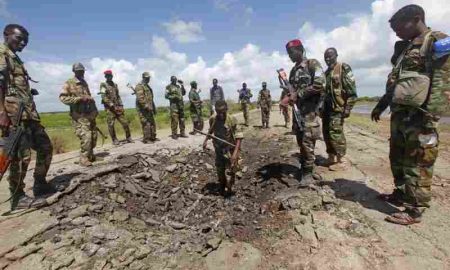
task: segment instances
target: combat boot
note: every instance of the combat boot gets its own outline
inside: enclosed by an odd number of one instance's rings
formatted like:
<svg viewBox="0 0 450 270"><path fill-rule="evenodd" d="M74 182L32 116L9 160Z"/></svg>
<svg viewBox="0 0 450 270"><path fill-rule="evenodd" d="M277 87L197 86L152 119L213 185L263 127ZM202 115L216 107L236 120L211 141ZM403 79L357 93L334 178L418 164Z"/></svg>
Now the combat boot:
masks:
<svg viewBox="0 0 450 270"><path fill-rule="evenodd" d="M317 181L314 177L313 173L306 173L302 175L302 178L298 186L298 187L302 188L309 187L316 184L317 182Z"/></svg>
<svg viewBox="0 0 450 270"><path fill-rule="evenodd" d="M83 156L81 157L80 158L79 165L84 167L88 167L93 165L91 161L90 161L88 157Z"/></svg>
<svg viewBox="0 0 450 270"><path fill-rule="evenodd" d="M42 178L35 178L34 184L33 187L33 191L34 197L39 197L43 196L50 195L56 192L56 189L44 179Z"/></svg>
<svg viewBox="0 0 450 270"><path fill-rule="evenodd" d="M178 139L178 135L176 134L172 134L171 137L172 139L177 140Z"/></svg>
<svg viewBox="0 0 450 270"><path fill-rule="evenodd" d="M126 140L128 143L132 143L133 142L131 137L131 133L129 128L128 125L125 129Z"/></svg>
<svg viewBox="0 0 450 270"><path fill-rule="evenodd" d="M112 138L112 144L115 145L119 145L120 143L117 138Z"/></svg>
<svg viewBox="0 0 450 270"><path fill-rule="evenodd" d="M327 159L326 162L326 166L331 166L336 163L336 155L332 154L329 154Z"/></svg>
<svg viewBox="0 0 450 270"><path fill-rule="evenodd" d="M337 157L337 161L336 163L329 166L329 170L332 171L340 171L348 169L349 164L348 163L346 159L340 156Z"/></svg>
<svg viewBox="0 0 450 270"><path fill-rule="evenodd" d="M43 198L32 200L34 199L26 195L23 191L16 192L18 193L12 195L11 202L11 211L18 210L20 210L32 208L39 208L44 206L47 204L45 199L41 199Z"/></svg>
<svg viewBox="0 0 450 270"><path fill-rule="evenodd" d="M132 143L133 141L131 137L126 137L126 142L128 143Z"/></svg>
<svg viewBox="0 0 450 270"><path fill-rule="evenodd" d="M179 137L184 138L188 138L188 136L183 132L181 133L180 133Z"/></svg>

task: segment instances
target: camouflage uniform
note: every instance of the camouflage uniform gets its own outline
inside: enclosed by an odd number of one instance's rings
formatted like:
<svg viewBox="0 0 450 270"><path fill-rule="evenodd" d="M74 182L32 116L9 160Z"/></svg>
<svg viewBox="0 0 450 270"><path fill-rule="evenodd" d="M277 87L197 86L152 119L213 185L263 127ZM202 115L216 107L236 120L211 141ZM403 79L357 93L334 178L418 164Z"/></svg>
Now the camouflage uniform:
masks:
<svg viewBox="0 0 450 270"><path fill-rule="evenodd" d="M245 121L245 125L248 125L249 123L249 108L251 101L250 103L250 98L253 97L252 92L251 94L251 89L248 88L244 89L243 88L238 91L239 93L239 101L241 105L241 109L243 112L244 119Z"/></svg>
<svg viewBox="0 0 450 270"><path fill-rule="evenodd" d="M116 120L121 124L126 134L126 139L131 139L131 135L128 122L125 117L123 110L123 106L121 98L119 92L117 84L111 82L110 84L108 81L100 83L100 92L102 96L102 103L104 104L105 110L107 114L107 123L109 132L112 140L117 141L116 133L115 131L114 124Z"/></svg>
<svg viewBox="0 0 450 270"><path fill-rule="evenodd" d="M213 143L215 151L216 156L215 161L216 169L218 177L219 182L225 187L227 179L226 178L227 170L228 168L228 173L231 179L231 186L233 185L235 177L240 174L240 168L235 168L235 170L230 170L230 159L234 151L234 148L222 142L213 139ZM243 134L242 130L238 128L237 121L233 115L227 114L225 121L217 118L215 115L211 116L209 120L209 129L208 134L212 134L217 137L227 141L233 144L236 144L236 139L243 139Z"/></svg>
<svg viewBox="0 0 450 270"><path fill-rule="evenodd" d="M212 115L215 113L214 108L215 103L220 100L225 100L224 95L224 93L222 87L217 85L216 87L213 86L210 90L210 115Z"/></svg>
<svg viewBox="0 0 450 270"><path fill-rule="evenodd" d="M337 63L334 67L329 69L325 72L326 80L325 100L322 115L322 124L324 140L326 145L326 150L329 155L336 155L339 157L343 157L346 153L346 140L343 129L345 114L349 114L355 103L357 98L355 80L350 66L344 63Z"/></svg>
<svg viewBox="0 0 450 270"><path fill-rule="evenodd" d="M289 90L287 89L283 89L280 98L280 102L279 104L280 110L282 113L284 117L285 125L287 128L289 121L290 123L289 106Z"/></svg>
<svg viewBox="0 0 450 270"><path fill-rule="evenodd" d="M325 77L320 63L314 59L305 59L300 63L296 64L292 69L289 76L289 81L296 90L298 96L297 101L297 105L304 121L304 131L300 133L297 129L297 124L295 120L293 122L293 129L296 134L297 141L301 152L300 162L302 166L302 173L305 175L313 173L315 158L314 152L316 140L320 137L320 125L318 117L318 112L321 100L324 94L325 82Z"/></svg>
<svg viewBox="0 0 450 270"><path fill-rule="evenodd" d="M390 74L386 89L386 93L373 110L380 113L390 105L391 113L390 163L396 189L395 193L400 196L403 201L415 207L429 207L434 164L438 155L438 139L437 120L439 116L448 106L444 91L450 91L450 58L446 56L439 59L429 61L433 74L428 98L421 109L408 106L392 103L392 96L399 71L394 68ZM411 47L401 46L402 40L396 44L396 53L393 57L394 64L399 55L398 47L405 49L405 55L401 63L402 69L408 71L416 71L422 74L429 74L426 64L431 54L431 49L426 49L423 54L420 50L429 31L412 40ZM447 37L447 35L440 32L431 32L431 42ZM423 113L422 109L431 113Z"/></svg>
<svg viewBox="0 0 450 270"><path fill-rule="evenodd" d="M186 93L184 86L170 84L166 86L165 98L170 100L170 105L171 127L172 135L177 135L177 130L179 125L181 135L185 135L185 125L184 110L184 106L183 97Z"/></svg>
<svg viewBox="0 0 450 270"><path fill-rule="evenodd" d="M93 151L97 142L97 133L96 118L98 114L98 111L94 100L88 101L82 101L82 96L91 96L91 94L87 82L74 77L66 81L60 94L60 100L65 104L70 106L70 115L72 118L72 125L75 129L75 133L80 140L80 162L87 160L93 162L95 158Z"/></svg>
<svg viewBox="0 0 450 270"><path fill-rule="evenodd" d="M258 104L261 110L261 115L262 125L263 127L267 127L269 126L269 122L270 114L272 103L271 99L270 90L268 89L263 89L259 91L259 92L257 104Z"/></svg>
<svg viewBox="0 0 450 270"><path fill-rule="evenodd" d="M202 113L202 101L201 101L199 93L198 94L197 89L191 88L190 93L189 91L190 111L191 117L193 124L193 128L202 131L203 129L204 123Z"/></svg>
<svg viewBox="0 0 450 270"><path fill-rule="evenodd" d="M24 127L24 134L19 142L17 155L13 159L10 164L8 180L11 193L15 193L12 202L14 205L16 199L24 194L24 181L31 158L31 149L36 150L36 163L34 173L34 185L33 189L36 196L36 188L46 184L46 176L50 166L52 158L52 144L44 128L40 122L40 118L35 105L31 91L28 74L20 58L4 44L0 44L0 71L3 76L0 80L5 90L5 109L14 126L17 122L18 111L21 101L25 107L22 117L21 125Z"/></svg>
<svg viewBox="0 0 450 270"><path fill-rule="evenodd" d="M154 116L156 109L154 102L154 97L152 88L147 84L142 82L137 84L135 88L136 98L136 106L142 127L143 133L143 142L154 141L156 140L156 126Z"/></svg>

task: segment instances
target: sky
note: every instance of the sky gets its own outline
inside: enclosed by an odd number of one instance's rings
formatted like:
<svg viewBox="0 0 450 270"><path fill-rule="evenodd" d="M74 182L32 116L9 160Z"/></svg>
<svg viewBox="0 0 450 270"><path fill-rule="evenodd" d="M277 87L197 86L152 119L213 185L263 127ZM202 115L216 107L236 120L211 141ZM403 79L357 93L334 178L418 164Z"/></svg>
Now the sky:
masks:
<svg viewBox="0 0 450 270"><path fill-rule="evenodd" d="M427 24L434 29L449 33L450 28L448 0L339 0L327 1L281 0L277 1L247 0L190 0L154 1L58 0L0 0L0 16L1 28L10 22L24 25L30 31L30 42L20 55L31 77L40 82L32 85L41 92L35 100L40 112L69 110L57 99L65 81L72 76L71 67L74 62L82 62L86 67L86 78L99 105L98 86L104 80L103 70L112 69L126 108L134 107L135 99L126 83L135 84L140 81L142 72L148 71L153 75L150 83L155 93L156 105L168 105L168 101L164 99L164 90L172 74L188 83L192 80L197 80L203 98L207 98L212 79L217 77L224 90L226 98L237 100L237 90L244 81L256 93L261 87L261 81L266 81L274 97L280 97L276 69L281 68L289 70L292 66L284 47L286 42L294 38L300 38L306 46L308 58L317 58L326 69L322 54L327 47L335 47L339 54L339 61L347 63L352 67L355 74L359 96L372 96L383 95L386 76L391 68L389 63L396 37L389 27L388 20L396 10L407 4L419 4L425 9Z"/></svg>

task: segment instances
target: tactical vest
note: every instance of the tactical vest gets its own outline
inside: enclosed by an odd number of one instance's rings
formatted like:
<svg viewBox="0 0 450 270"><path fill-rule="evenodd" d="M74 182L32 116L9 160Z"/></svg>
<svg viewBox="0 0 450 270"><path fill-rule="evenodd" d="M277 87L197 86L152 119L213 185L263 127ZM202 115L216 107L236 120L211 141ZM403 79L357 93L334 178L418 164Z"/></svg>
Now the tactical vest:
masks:
<svg viewBox="0 0 450 270"><path fill-rule="evenodd" d="M329 86L330 91L332 106L334 111L342 111L342 108L345 106L346 102L346 98L342 83L343 64L341 63L336 63L336 64L331 72L330 77L330 88Z"/></svg>
<svg viewBox="0 0 450 270"><path fill-rule="evenodd" d="M87 118L92 120L96 118L98 114L98 111L94 100L90 102L79 102L75 104L71 104L70 107L70 115L75 119L83 118ZM89 89L86 82L86 89L83 89L83 93L77 92L78 88L77 82L73 77L66 82L69 86L71 90L71 93L77 96L86 95L92 96L91 95Z"/></svg>

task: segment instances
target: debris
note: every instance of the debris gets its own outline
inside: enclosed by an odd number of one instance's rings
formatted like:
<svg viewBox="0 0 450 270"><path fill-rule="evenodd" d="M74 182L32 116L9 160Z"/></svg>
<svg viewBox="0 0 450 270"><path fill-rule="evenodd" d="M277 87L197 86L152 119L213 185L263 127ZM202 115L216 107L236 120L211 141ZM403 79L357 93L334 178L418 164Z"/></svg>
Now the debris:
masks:
<svg viewBox="0 0 450 270"><path fill-rule="evenodd" d="M41 249L42 247L37 245L36 243L33 243L26 246L21 247L5 255L5 258L11 261L15 261L19 259L21 259Z"/></svg>
<svg viewBox="0 0 450 270"><path fill-rule="evenodd" d="M177 169L178 165L179 164L174 164L170 165L166 167L165 168L166 171L170 173L172 173Z"/></svg>

